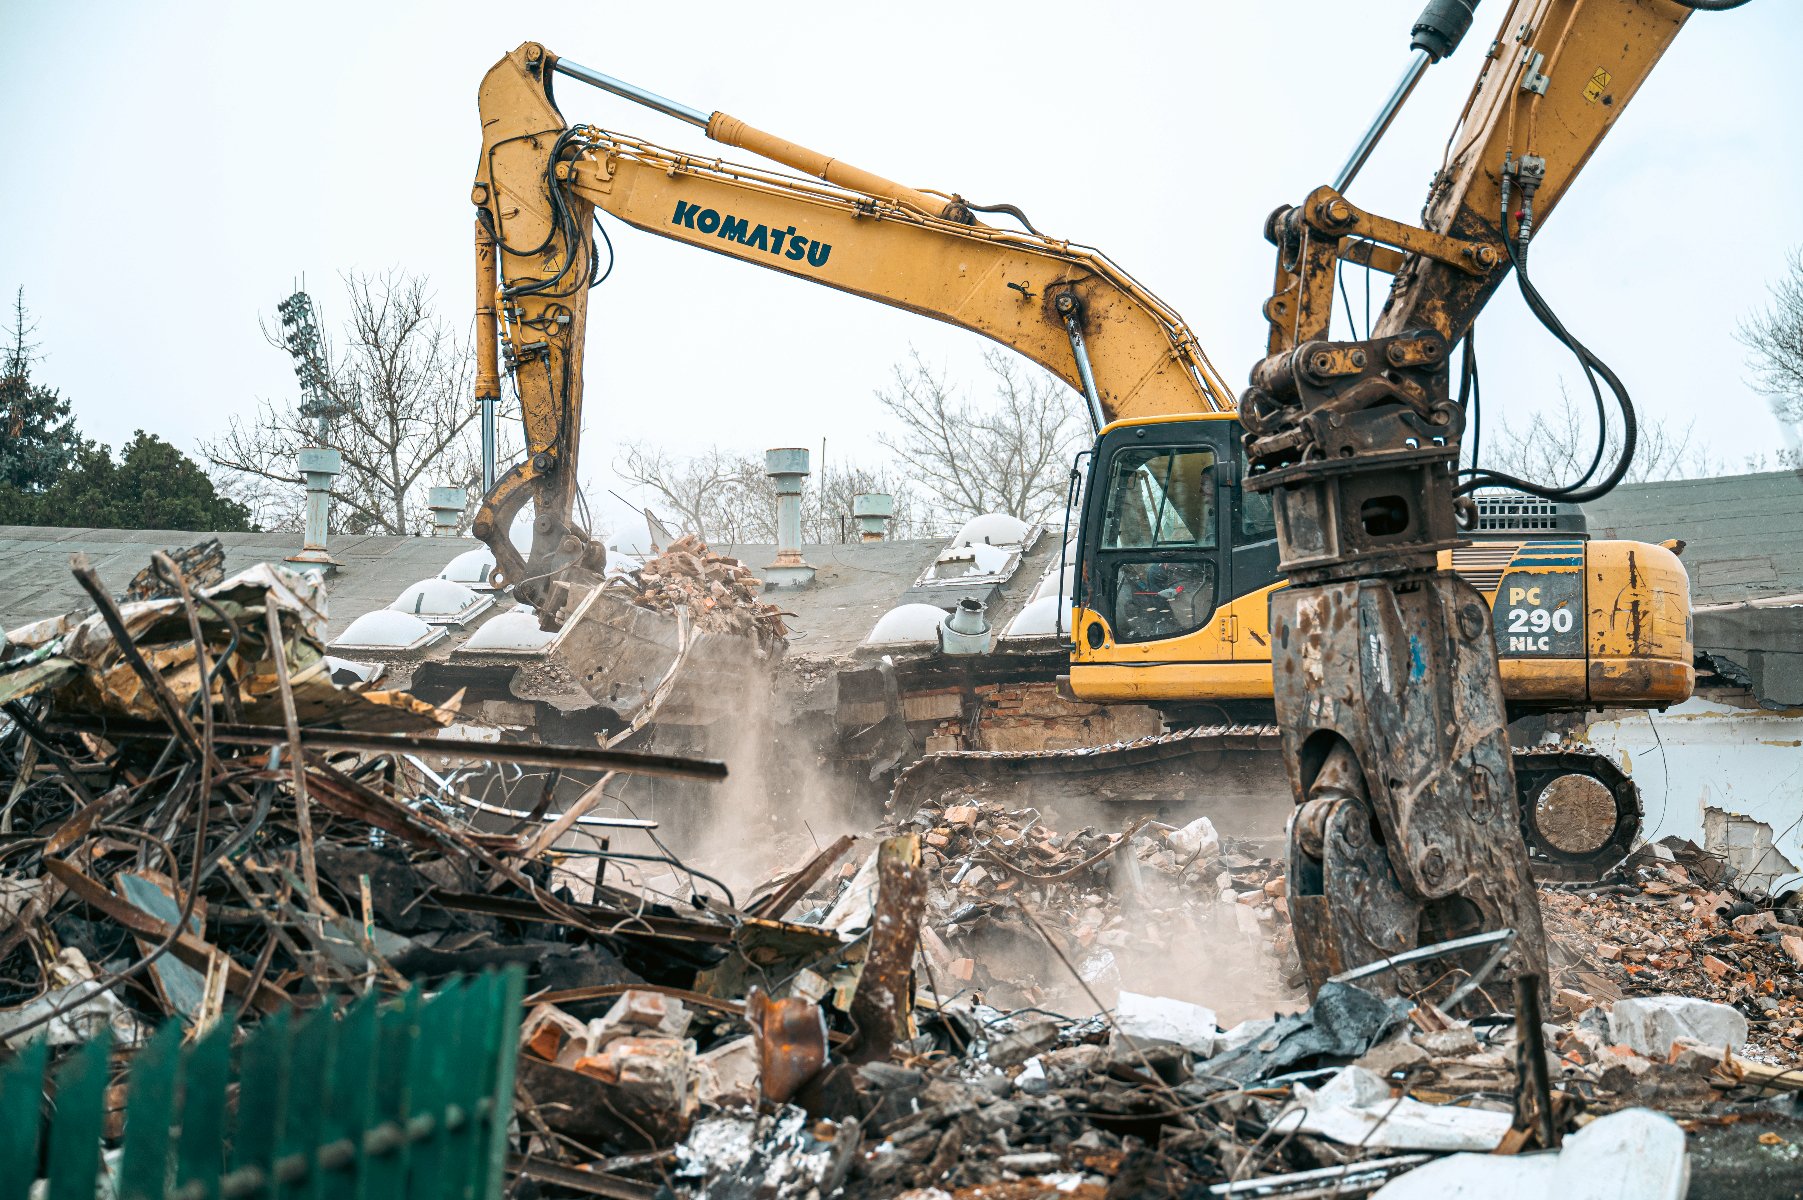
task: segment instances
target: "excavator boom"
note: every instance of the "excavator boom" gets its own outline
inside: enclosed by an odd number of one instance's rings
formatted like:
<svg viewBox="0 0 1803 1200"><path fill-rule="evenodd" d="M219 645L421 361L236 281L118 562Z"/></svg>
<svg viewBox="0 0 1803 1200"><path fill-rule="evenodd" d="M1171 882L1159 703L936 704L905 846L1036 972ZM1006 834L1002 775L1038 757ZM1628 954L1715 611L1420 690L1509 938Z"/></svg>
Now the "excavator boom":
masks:
<svg viewBox="0 0 1803 1200"><path fill-rule="evenodd" d="M595 569L599 552L570 521L578 443L587 288L601 274L591 222L597 208L640 229L978 332L1029 357L1084 395L1095 427L1120 418L1231 411L1234 401L1180 316L1093 248L978 223L962 199L911 189L761 131L723 113L707 114L635 88L527 43L497 62L480 85L483 144L472 195L477 208L479 397L491 406L499 394L498 340L519 388L528 456L491 487L473 527L496 554L498 575L529 601L548 602L561 575L573 568ZM568 127L554 100L551 79L561 72L706 128L714 139L759 153L815 177L807 178L685 154L591 126ZM529 498L537 503L530 560L523 560L506 536L513 516Z"/></svg>

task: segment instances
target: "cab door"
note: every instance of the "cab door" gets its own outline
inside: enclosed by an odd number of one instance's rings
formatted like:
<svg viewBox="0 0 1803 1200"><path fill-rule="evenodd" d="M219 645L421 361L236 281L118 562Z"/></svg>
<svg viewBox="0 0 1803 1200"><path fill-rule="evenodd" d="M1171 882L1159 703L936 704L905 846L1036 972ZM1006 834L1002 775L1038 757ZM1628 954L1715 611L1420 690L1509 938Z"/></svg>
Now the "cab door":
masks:
<svg viewBox="0 0 1803 1200"><path fill-rule="evenodd" d="M1233 623L1217 619L1224 600L1232 595L1231 523L1234 518L1231 481L1236 475L1228 422L1186 420L1115 426L1104 433L1093 462L1083 530L1083 560L1078 580L1079 621L1075 661L1151 667L1176 662L1228 661L1232 656Z"/></svg>

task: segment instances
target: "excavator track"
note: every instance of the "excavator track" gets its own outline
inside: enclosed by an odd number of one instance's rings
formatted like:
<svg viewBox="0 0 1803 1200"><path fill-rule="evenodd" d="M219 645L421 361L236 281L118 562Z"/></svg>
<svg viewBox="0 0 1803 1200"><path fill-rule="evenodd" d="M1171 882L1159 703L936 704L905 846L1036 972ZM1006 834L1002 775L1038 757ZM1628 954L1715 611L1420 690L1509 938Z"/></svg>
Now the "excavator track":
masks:
<svg viewBox="0 0 1803 1200"><path fill-rule="evenodd" d="M1060 797L1157 811L1172 818L1207 815L1226 833L1242 836L1277 836L1288 813L1278 727L1270 724L1225 724L1193 727L1106 745L1042 751L955 751L925 755L899 772L889 800L890 812L905 818L924 804L964 790L1013 791L1021 807ZM1514 750L1521 824L1536 878L1550 882L1588 882L1598 880L1630 853L1641 832L1643 815L1638 788L1614 762L1585 748L1566 744Z"/></svg>

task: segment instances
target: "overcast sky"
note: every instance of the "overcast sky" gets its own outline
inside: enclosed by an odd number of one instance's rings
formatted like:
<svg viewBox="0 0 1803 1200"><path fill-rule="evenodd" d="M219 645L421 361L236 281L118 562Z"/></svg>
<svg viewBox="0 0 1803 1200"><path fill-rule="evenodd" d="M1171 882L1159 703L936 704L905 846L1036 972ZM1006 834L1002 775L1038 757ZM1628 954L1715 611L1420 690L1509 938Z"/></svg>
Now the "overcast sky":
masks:
<svg viewBox="0 0 1803 1200"><path fill-rule="evenodd" d="M1022 206L1042 231L1099 246L1187 316L1222 373L1237 387L1260 352L1273 261L1259 230L1267 212L1330 178L1402 65L1419 0L924 5L649 3L98 3L13 1L0 6L0 109L7 117L0 289L22 288L40 324L41 379L63 389L88 434L116 443L141 426L188 448L261 398L293 395L289 360L263 342L257 324L302 274L332 327L342 318L341 272L398 267L430 276L448 317L467 326L472 285L468 191L477 152L476 84L497 57L526 40L705 110L716 109L906 183ZM1695 15L1536 243L1536 281L1569 327L1621 373L1644 412L1696 430L1728 467L1782 445L1780 428L1748 384L1734 325L1762 301L1787 249L1803 242L1803 4L1756 0L1734 13ZM619 265L591 302L583 474L603 472L625 439L752 449L828 441L830 456L876 462L881 412L872 395L911 346L974 382L983 341L973 335L612 224ZM1350 194L1363 208L1412 219L1503 4L1487 0L1466 49L1434 70ZM1483 318L1486 412L1531 410L1576 373L1507 288ZM702 132L562 78L557 91L564 115L707 153Z"/></svg>

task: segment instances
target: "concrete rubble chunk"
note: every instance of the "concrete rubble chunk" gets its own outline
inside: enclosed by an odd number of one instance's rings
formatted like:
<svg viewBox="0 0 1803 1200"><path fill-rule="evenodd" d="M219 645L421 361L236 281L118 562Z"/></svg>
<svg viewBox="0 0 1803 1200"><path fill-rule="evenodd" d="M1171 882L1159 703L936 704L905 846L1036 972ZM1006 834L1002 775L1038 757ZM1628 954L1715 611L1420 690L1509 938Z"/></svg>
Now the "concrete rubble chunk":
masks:
<svg viewBox="0 0 1803 1200"><path fill-rule="evenodd" d="M1394 1098L1388 1081L1357 1065L1344 1068L1317 1091L1298 1085L1296 1104L1271 1124L1274 1131L1305 1131L1348 1145L1383 1149L1449 1151L1494 1149L1512 1126L1511 1113L1477 1108L1429 1104L1410 1098Z"/></svg>
<svg viewBox="0 0 1803 1200"><path fill-rule="evenodd" d="M695 1097L698 1103L704 1106L721 1108L754 1107L760 1099L760 1059L754 1037L743 1036L724 1043L698 1056L694 1061Z"/></svg>
<svg viewBox="0 0 1803 1200"><path fill-rule="evenodd" d="M1683 1200L1688 1191L1690 1171L1684 1131L1671 1118L1644 1108L1631 1108L1599 1118L1567 1139L1559 1153L1506 1156L1460 1153L1426 1164L1396 1178L1375 1193L1376 1200L1514 1200L1527 1197L1546 1197L1558 1200Z"/></svg>
<svg viewBox="0 0 1803 1200"><path fill-rule="evenodd" d="M990 1042L988 1053L989 1063L999 1067L1009 1067L1022 1063L1055 1045L1059 1037L1059 1023L1049 1018L1036 1018L1030 1016L1017 1022L1016 1028Z"/></svg>
<svg viewBox="0 0 1803 1200"><path fill-rule="evenodd" d="M1206 817L1200 817L1188 824L1167 834L1166 837L1171 846L1186 858L1192 858L1199 861L1218 857L1221 850L1220 837L1211 821Z"/></svg>
<svg viewBox="0 0 1803 1200"><path fill-rule="evenodd" d="M1114 1016L1116 1026L1122 1034L1130 1038L1171 1042L1182 1046L1201 1057L1209 1057L1216 1051L1219 1035L1215 1011L1202 1006L1178 1000L1124 991L1119 994Z"/></svg>
<svg viewBox="0 0 1803 1200"><path fill-rule="evenodd" d="M1651 1058L1666 1059L1677 1038L1687 1038L1709 1045L1738 1049L1748 1038L1747 1018L1731 1006L1686 996L1660 995L1644 997L1629 997L1616 1001L1609 1011L1609 1030L1613 1040Z"/></svg>

